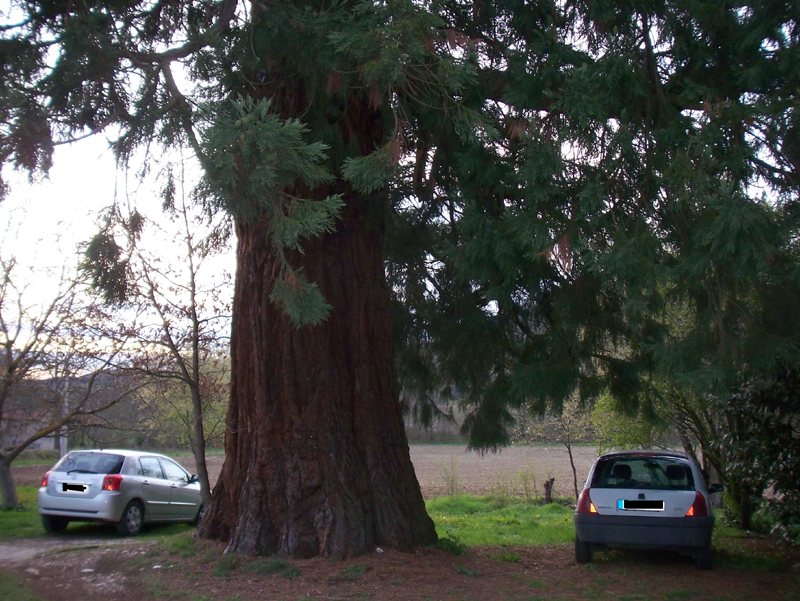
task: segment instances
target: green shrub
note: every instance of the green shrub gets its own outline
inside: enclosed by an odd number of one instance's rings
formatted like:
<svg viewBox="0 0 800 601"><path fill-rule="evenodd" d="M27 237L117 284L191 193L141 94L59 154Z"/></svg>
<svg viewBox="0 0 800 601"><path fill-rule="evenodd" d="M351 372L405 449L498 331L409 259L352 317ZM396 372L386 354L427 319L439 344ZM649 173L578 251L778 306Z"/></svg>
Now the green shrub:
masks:
<svg viewBox="0 0 800 601"><path fill-rule="evenodd" d="M445 537L440 537L437 542L436 546L441 550L457 556L464 555L468 553L466 546L461 543L455 536L447 536Z"/></svg>

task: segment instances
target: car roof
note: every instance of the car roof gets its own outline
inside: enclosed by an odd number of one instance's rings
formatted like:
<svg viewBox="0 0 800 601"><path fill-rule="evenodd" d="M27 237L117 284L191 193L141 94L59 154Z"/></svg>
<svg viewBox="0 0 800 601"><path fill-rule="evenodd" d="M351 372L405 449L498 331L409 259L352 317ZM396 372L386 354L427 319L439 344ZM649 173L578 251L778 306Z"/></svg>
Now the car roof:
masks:
<svg viewBox="0 0 800 601"><path fill-rule="evenodd" d="M688 454L684 452L668 450L662 450L652 449L650 450L619 450L603 454L598 459L609 457L622 456L630 456L655 457L655 456L689 460L690 458Z"/></svg>
<svg viewBox="0 0 800 601"><path fill-rule="evenodd" d="M137 450L115 449L74 449L68 452L71 453L97 453L123 455L137 458L143 456L156 456L168 458L167 456L161 453Z"/></svg>

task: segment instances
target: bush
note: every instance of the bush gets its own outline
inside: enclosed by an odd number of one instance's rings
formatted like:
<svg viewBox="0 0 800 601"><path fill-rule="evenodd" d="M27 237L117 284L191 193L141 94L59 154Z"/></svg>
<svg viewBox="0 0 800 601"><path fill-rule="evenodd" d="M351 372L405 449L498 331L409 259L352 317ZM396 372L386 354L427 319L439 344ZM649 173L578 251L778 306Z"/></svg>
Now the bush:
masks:
<svg viewBox="0 0 800 601"><path fill-rule="evenodd" d="M747 528L771 523L770 532L778 533L796 545L800 536L800 473L800 438L796 435L800 427L800 374L797 369L783 367L771 378L755 378L744 384L726 401L714 399L729 428L728 432L720 443L721 451L726 459L725 478L730 494L727 498L738 515L740 526ZM770 496L766 498L762 493L770 489Z"/></svg>

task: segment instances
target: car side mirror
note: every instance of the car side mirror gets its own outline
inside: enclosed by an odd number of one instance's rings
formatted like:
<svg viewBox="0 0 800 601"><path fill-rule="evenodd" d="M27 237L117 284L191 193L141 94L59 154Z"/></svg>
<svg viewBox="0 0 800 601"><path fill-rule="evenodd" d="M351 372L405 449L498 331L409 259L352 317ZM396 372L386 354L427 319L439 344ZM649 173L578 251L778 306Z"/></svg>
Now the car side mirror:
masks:
<svg viewBox="0 0 800 601"><path fill-rule="evenodd" d="M713 494L722 492L724 489L723 485L720 483L715 483L710 485L709 490L709 494Z"/></svg>
<svg viewBox="0 0 800 601"><path fill-rule="evenodd" d="M198 476L194 474L192 474L189 478L188 482L191 484L192 483L194 483L198 481Z"/></svg>

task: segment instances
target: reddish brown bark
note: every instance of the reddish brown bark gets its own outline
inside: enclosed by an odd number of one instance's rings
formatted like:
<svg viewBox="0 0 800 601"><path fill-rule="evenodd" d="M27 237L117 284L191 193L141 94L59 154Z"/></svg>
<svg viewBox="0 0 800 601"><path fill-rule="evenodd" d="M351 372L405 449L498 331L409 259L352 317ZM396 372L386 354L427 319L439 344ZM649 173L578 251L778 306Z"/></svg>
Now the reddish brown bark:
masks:
<svg viewBox="0 0 800 601"><path fill-rule="evenodd" d="M296 557L357 555L383 545L406 550L436 541L434 526L427 514L411 462L400 410L392 347L388 292L383 269L380 225L370 225L367 218L369 199L345 194L346 208L335 233L304 242L304 254L292 257L310 281L315 282L333 309L328 319L320 325L298 328L268 298L278 267L267 238L265 223L238 224L238 259L232 343L232 385L224 467L214 492L212 507L200 529L201 536L226 540L231 551L262 555L278 554Z"/></svg>

